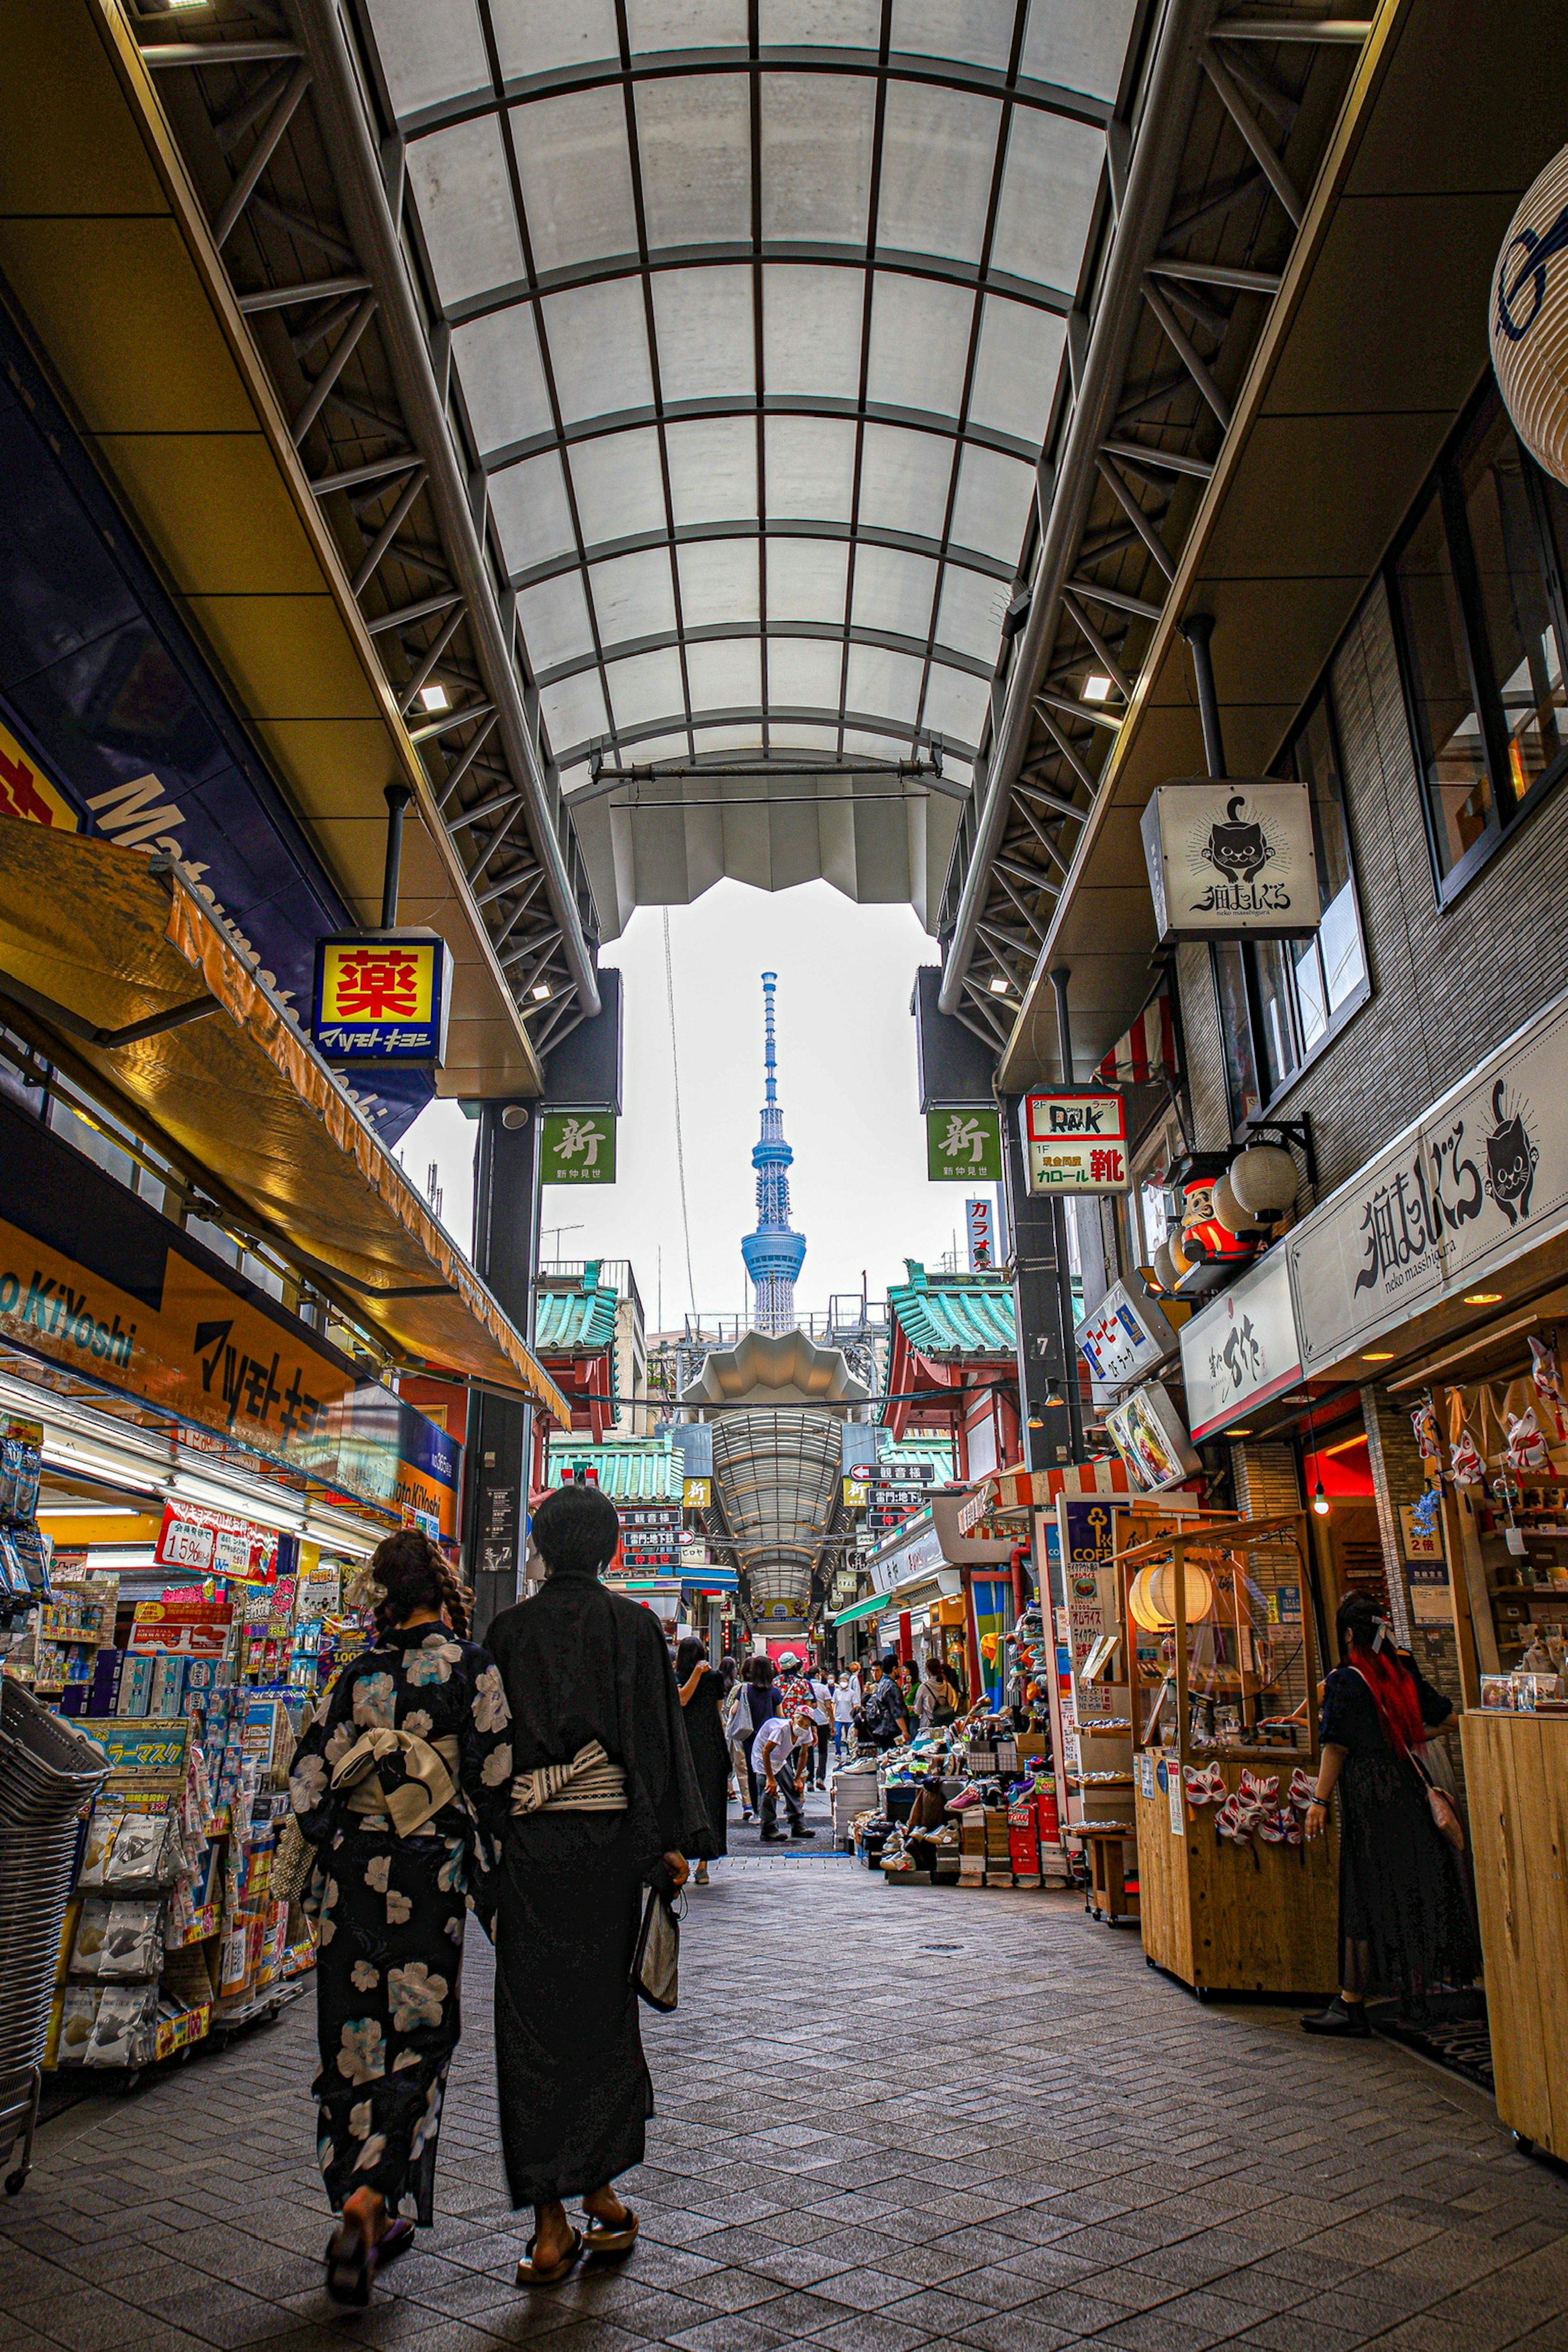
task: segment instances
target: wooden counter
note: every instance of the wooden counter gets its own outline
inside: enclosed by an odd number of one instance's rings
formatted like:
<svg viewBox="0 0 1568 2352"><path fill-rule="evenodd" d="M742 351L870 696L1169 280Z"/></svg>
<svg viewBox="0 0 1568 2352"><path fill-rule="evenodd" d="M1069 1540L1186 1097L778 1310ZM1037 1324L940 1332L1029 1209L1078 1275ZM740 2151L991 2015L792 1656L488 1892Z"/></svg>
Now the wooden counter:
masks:
<svg viewBox="0 0 1568 2352"><path fill-rule="evenodd" d="M1521 2139L1568 2158L1568 1717L1470 1711L1462 1716L1461 1728L1498 2109L1500 2118Z"/></svg>

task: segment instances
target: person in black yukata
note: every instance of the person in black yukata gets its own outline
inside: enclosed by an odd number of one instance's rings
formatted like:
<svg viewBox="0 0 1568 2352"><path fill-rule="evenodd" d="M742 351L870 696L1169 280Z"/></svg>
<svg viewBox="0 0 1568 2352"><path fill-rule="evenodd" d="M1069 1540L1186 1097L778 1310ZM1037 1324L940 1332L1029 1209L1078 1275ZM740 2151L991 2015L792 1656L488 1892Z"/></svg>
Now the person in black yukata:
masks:
<svg viewBox="0 0 1568 2352"><path fill-rule="evenodd" d="M687 1878L686 1855L714 1851L690 1755L674 1673L658 1619L598 1580L616 1551L620 1525L612 1503L595 1487L572 1485L549 1494L533 1515L532 1538L549 1574L539 1593L495 1619L486 1641L500 1667L511 1717L515 1767L511 1812L498 1849L496 2038L502 2147L512 2205L533 2207L535 2229L517 2273L520 2285L546 2286L564 2278L584 2252L618 2256L632 2248L639 2224L610 2184L642 2158L653 2099L631 1972L645 1886L673 1895ZM582 2197L585 2227L569 2222L563 2200Z"/></svg>
<svg viewBox="0 0 1568 2352"><path fill-rule="evenodd" d="M332 2209L342 2217L327 2252L327 2290L338 2303L364 2306L374 2272L411 2242L415 2221L397 2210L410 2197L419 2225L430 2226L442 2095L460 2031L458 1988L467 1909L475 1909L489 1931L493 1905L493 1843L503 1824L512 1775L511 1731L500 1675L487 1653L467 1640L466 1596L438 1549L419 1532L405 1531L381 1543L368 1567L378 1598L373 1644L345 1665L301 1739L289 1772L291 1810L318 1856L305 1906L318 1926L319 2156Z"/></svg>

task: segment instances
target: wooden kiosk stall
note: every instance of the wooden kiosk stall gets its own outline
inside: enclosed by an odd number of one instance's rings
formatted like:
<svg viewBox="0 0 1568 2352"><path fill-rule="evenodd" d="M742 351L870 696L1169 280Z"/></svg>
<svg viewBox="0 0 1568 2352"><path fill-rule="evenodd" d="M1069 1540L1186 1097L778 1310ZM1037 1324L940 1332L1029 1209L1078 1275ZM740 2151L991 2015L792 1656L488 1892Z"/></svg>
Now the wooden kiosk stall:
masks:
<svg viewBox="0 0 1568 2352"><path fill-rule="evenodd" d="M1293 1776L1298 1798L1317 1784L1319 1663L1307 1514L1163 1535L1118 1554L1125 1676L1131 1691L1131 1742L1145 1957L1205 1997L1222 1992L1331 1993L1338 1981L1337 1844L1331 1834L1311 1844L1300 1840L1304 1804L1291 1804Z"/></svg>

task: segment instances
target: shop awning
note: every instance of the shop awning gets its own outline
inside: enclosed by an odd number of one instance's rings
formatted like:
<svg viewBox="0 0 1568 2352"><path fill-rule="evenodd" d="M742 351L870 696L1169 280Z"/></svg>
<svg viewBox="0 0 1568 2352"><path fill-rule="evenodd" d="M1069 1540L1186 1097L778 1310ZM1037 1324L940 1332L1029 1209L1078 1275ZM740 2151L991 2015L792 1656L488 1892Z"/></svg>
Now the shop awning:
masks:
<svg viewBox="0 0 1568 2352"><path fill-rule="evenodd" d="M1169 990L1163 988L1156 993L1096 1068L1095 1078L1105 1084L1132 1085L1177 1078L1177 1067L1174 1023Z"/></svg>
<svg viewBox="0 0 1568 2352"><path fill-rule="evenodd" d="M834 1615L830 1621L835 1626L851 1623L885 1612L892 1605L888 1595L881 1594L858 1601L847 1610Z"/></svg>
<svg viewBox="0 0 1568 2352"><path fill-rule="evenodd" d="M166 1145L171 1159L301 1267L337 1287L407 1356L531 1398L565 1428L570 1408L501 1309L273 993L172 859L16 820L0 819L0 1014L136 1130Z"/></svg>

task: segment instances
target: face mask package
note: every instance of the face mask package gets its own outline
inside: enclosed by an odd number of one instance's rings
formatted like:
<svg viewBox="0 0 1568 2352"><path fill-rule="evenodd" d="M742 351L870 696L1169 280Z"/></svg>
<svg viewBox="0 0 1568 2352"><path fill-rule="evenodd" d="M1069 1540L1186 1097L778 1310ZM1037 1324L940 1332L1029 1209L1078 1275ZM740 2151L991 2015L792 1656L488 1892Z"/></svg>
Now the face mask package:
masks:
<svg viewBox="0 0 1568 2352"><path fill-rule="evenodd" d="M101 1979L133 1980L157 1977L163 1961L163 1905L158 1899L114 1902L100 1949L98 1972Z"/></svg>
<svg viewBox="0 0 1568 2352"><path fill-rule="evenodd" d="M92 2067L134 2067L151 2063L155 2052L159 1994L156 1983L142 1985L110 1986L103 1989L83 2063Z"/></svg>
<svg viewBox="0 0 1568 2352"><path fill-rule="evenodd" d="M93 2030L101 1996L101 1988L89 1984L71 1984L66 1989L63 1999L61 2026L58 2049L58 2062L60 2066L83 2063Z"/></svg>
<svg viewBox="0 0 1568 2352"><path fill-rule="evenodd" d="M103 1887L105 1882L105 1872L124 1818L123 1811L100 1799L95 1807L89 1826L82 1866L77 1882L78 1891L86 1892Z"/></svg>

